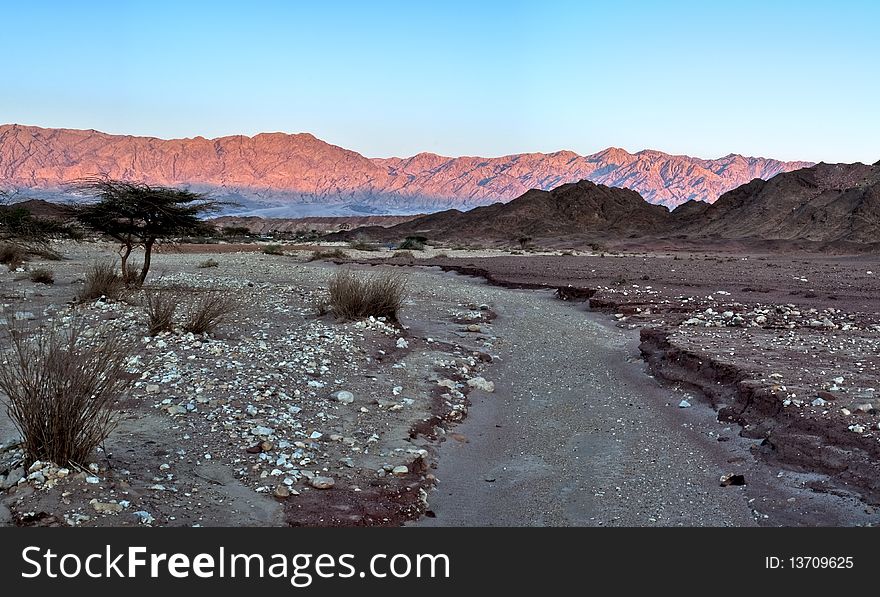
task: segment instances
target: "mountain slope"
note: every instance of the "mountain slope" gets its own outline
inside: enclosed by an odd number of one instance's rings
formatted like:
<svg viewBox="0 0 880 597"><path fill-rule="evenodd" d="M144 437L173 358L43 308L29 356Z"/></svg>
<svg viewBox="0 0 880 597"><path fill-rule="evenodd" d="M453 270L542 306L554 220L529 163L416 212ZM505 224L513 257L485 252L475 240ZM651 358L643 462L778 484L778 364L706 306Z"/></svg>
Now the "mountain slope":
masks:
<svg viewBox="0 0 880 597"><path fill-rule="evenodd" d="M629 153L615 147L586 157L570 152L519 154L494 158L466 157L452 158L424 153L408 158L368 158L306 134L265 133L252 137L240 136L163 140L158 138L111 135L91 130L49 129L17 125L1 125L0 130L0 187L30 192L63 190L67 183L86 176L103 175L155 184L184 186L234 200L255 209L274 208L273 216L348 213L413 213L451 208L465 209L513 199L532 189L549 190L562 184L586 179L610 186L631 188L641 193L648 201L672 207L690 200L714 201L719 195L757 177L765 178L809 164L730 155L713 161L653 151Z"/></svg>
<svg viewBox="0 0 880 597"><path fill-rule="evenodd" d="M649 204L635 191L599 185L585 180L559 186L551 191L531 190L509 203L498 203L464 212L452 210L427 215L386 229L371 228L354 231L348 236L353 238L361 236L388 239L397 239L417 234L432 239L457 239L466 240L487 239L514 242L522 237L549 238L576 236L595 238L616 238L647 234L656 234L667 230L672 219L666 207Z"/></svg>
<svg viewBox="0 0 880 597"><path fill-rule="evenodd" d="M827 242L880 243L880 162L872 166L861 164L822 164L779 175L768 181L755 180L721 196L716 203L690 216L673 213L681 224L680 232L695 238L728 239L799 240Z"/></svg>

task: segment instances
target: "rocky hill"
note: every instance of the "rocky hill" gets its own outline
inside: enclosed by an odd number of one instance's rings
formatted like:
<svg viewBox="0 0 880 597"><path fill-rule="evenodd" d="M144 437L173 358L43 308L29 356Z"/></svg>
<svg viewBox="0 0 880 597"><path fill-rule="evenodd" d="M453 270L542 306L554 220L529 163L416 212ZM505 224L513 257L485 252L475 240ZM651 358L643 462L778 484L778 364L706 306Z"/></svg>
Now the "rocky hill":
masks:
<svg viewBox="0 0 880 597"><path fill-rule="evenodd" d="M880 245L880 165L871 166L860 164L822 164L779 175L768 181L756 179L725 194L714 205L690 200L669 213L666 207L650 204L634 191L604 186L587 181L562 185L551 191L531 190L509 203L500 203L463 212L450 210L421 217L390 228L364 228L350 233L349 237L368 237L391 240L417 235L439 240L495 241L509 244L522 237L577 246L596 241L659 240L685 244L710 244L728 241L794 241L798 243Z"/></svg>
<svg viewBox="0 0 880 597"><path fill-rule="evenodd" d="M50 129L18 125L1 125L0 130L0 188L14 189L27 196L45 197L65 191L65 185L79 178L100 175L164 185L183 186L241 203L247 213L277 217L324 215L413 214L450 208L464 209L515 199L531 189L550 190L562 184L585 179L606 185L636 190L649 202L673 207L689 200L712 202L723 193L755 178L766 178L810 164L803 162L789 162L732 155L713 160L671 155L656 151L643 151L633 154L614 147L586 157L570 152L518 154L494 158L442 156L426 153L407 158L368 158L306 134L265 133L253 137L239 136L164 140L159 138L111 135L92 130Z"/></svg>
<svg viewBox="0 0 880 597"><path fill-rule="evenodd" d="M671 216L667 207L646 203L636 191L599 185L586 180L559 186L551 191L531 190L513 201L478 208L465 212L450 210L428 215L388 228L363 228L351 233L352 238L360 236L384 239L402 238L408 236L424 236L430 239L457 240L494 240L506 242L515 242L522 238L546 239L576 237L594 239L606 239L664 233L671 224Z"/></svg>
<svg viewBox="0 0 880 597"><path fill-rule="evenodd" d="M755 180L721 196L717 202L693 213L677 214L685 205L675 210L679 223L678 232L697 239L733 239L798 240L822 242L843 242L865 244L880 243L880 162L872 166L861 164L822 164L779 175L768 181Z"/></svg>

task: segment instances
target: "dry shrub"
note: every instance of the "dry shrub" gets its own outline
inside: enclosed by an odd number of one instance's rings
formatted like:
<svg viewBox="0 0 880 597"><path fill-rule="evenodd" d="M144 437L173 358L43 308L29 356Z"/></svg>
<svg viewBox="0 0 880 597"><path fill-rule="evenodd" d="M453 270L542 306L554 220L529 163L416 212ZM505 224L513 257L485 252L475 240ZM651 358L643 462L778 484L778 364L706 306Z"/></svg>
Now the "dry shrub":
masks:
<svg viewBox="0 0 880 597"><path fill-rule="evenodd" d="M50 285L54 284L54 273L51 269L45 268L36 268L30 272L30 280L35 283Z"/></svg>
<svg viewBox="0 0 880 597"><path fill-rule="evenodd" d="M174 316L181 301L179 294L175 291L171 289L160 289L147 290L144 294L142 305L148 317L148 329L149 335L154 336L164 332L171 332L173 328Z"/></svg>
<svg viewBox="0 0 880 597"><path fill-rule="evenodd" d="M238 304L228 291L221 290L195 291L187 303L187 312L183 326L183 331L196 334L212 333L217 326L230 314L236 310Z"/></svg>
<svg viewBox="0 0 880 597"><path fill-rule="evenodd" d="M219 262L213 259L207 259L207 260L200 262L197 267L203 269L219 267Z"/></svg>
<svg viewBox="0 0 880 597"><path fill-rule="evenodd" d="M124 283L117 271L116 263L111 261L95 261L86 273L85 285L78 297L80 301L87 301L97 299L101 297L112 298L118 298L123 288Z"/></svg>
<svg viewBox="0 0 880 597"><path fill-rule="evenodd" d="M360 251L373 252L380 250L380 246L374 243L367 242L362 240L356 240L349 243L349 248Z"/></svg>
<svg viewBox="0 0 880 597"><path fill-rule="evenodd" d="M276 244L266 245L263 249L263 254L270 255L280 256L285 254L281 246Z"/></svg>
<svg viewBox="0 0 880 597"><path fill-rule="evenodd" d="M328 288L330 304L336 317L343 319L357 319L371 316L376 317L384 317L393 322L398 321L398 313L406 293L406 285L404 275L392 273L357 273L346 269L334 274L330 279Z"/></svg>
<svg viewBox="0 0 880 597"><path fill-rule="evenodd" d="M427 242L427 238L422 236L409 236L402 242L401 242L397 248L401 250L423 250Z"/></svg>
<svg viewBox="0 0 880 597"><path fill-rule="evenodd" d="M0 264L7 265L8 269L12 271L21 266L24 262L26 255L25 251L18 245L11 243L0 243Z"/></svg>
<svg viewBox="0 0 880 597"><path fill-rule="evenodd" d="M392 258L398 258L410 260L415 260L415 255L411 251L406 250L402 251L394 251Z"/></svg>
<svg viewBox="0 0 880 597"><path fill-rule="evenodd" d="M50 461L60 465L86 463L94 449L104 441L117 425L111 406L131 385L134 379L124 368L130 353L125 349L128 344L120 334L115 332L87 339L83 337L85 327L81 320L74 320L70 328L63 330L57 327L28 330L9 328L4 331L9 349L0 356L0 388L6 397L2 399L10 417L22 435L27 461Z"/></svg>
<svg viewBox="0 0 880 597"><path fill-rule="evenodd" d="M342 259L347 258L347 254L339 248L335 248L335 249L323 251L314 251L311 256L310 261L322 260L327 259Z"/></svg>
<svg viewBox="0 0 880 597"><path fill-rule="evenodd" d="M141 280L141 266L131 263L127 263L121 278L123 284L126 288L133 289L140 288L143 284Z"/></svg>

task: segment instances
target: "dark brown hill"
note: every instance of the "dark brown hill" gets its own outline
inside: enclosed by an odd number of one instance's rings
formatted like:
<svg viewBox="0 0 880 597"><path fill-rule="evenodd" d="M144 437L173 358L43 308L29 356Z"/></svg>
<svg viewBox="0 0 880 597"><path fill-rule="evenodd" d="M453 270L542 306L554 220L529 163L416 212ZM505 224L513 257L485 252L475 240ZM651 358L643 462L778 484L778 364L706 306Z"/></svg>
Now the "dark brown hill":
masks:
<svg viewBox="0 0 880 597"><path fill-rule="evenodd" d="M721 196L717 202L702 209L682 213L678 218L677 233L696 239L753 239L777 241L808 241L826 243L838 242L868 244L880 242L880 164L822 164L778 175L767 181L756 179Z"/></svg>
<svg viewBox="0 0 880 597"><path fill-rule="evenodd" d="M393 238L418 235L431 239L458 240L478 239L508 241L525 237L546 238L579 236L586 238L605 239L658 234L667 230L671 221L670 214L666 207L647 203L637 192L626 189L609 187L584 180L579 182L561 185L551 191L531 190L506 204L498 203L464 212L449 210L428 215L385 229L361 229L358 233L379 238Z"/></svg>

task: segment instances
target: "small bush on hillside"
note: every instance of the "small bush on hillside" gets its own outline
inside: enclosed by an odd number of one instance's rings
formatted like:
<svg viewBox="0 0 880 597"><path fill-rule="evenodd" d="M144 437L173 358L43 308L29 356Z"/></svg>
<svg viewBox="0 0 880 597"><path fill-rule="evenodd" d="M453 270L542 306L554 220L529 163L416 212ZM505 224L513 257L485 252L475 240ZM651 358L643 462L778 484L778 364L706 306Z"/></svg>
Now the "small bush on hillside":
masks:
<svg viewBox="0 0 880 597"><path fill-rule="evenodd" d="M398 313L406 294L405 278L401 274L387 273L358 273L347 270L335 272L330 279L328 288L329 294L329 301L335 316L341 319L349 320L370 317L384 317L393 322L398 321Z"/></svg>
<svg viewBox="0 0 880 597"><path fill-rule="evenodd" d="M392 254L394 258L398 258L411 260L415 260L415 255L410 251L396 251Z"/></svg>

